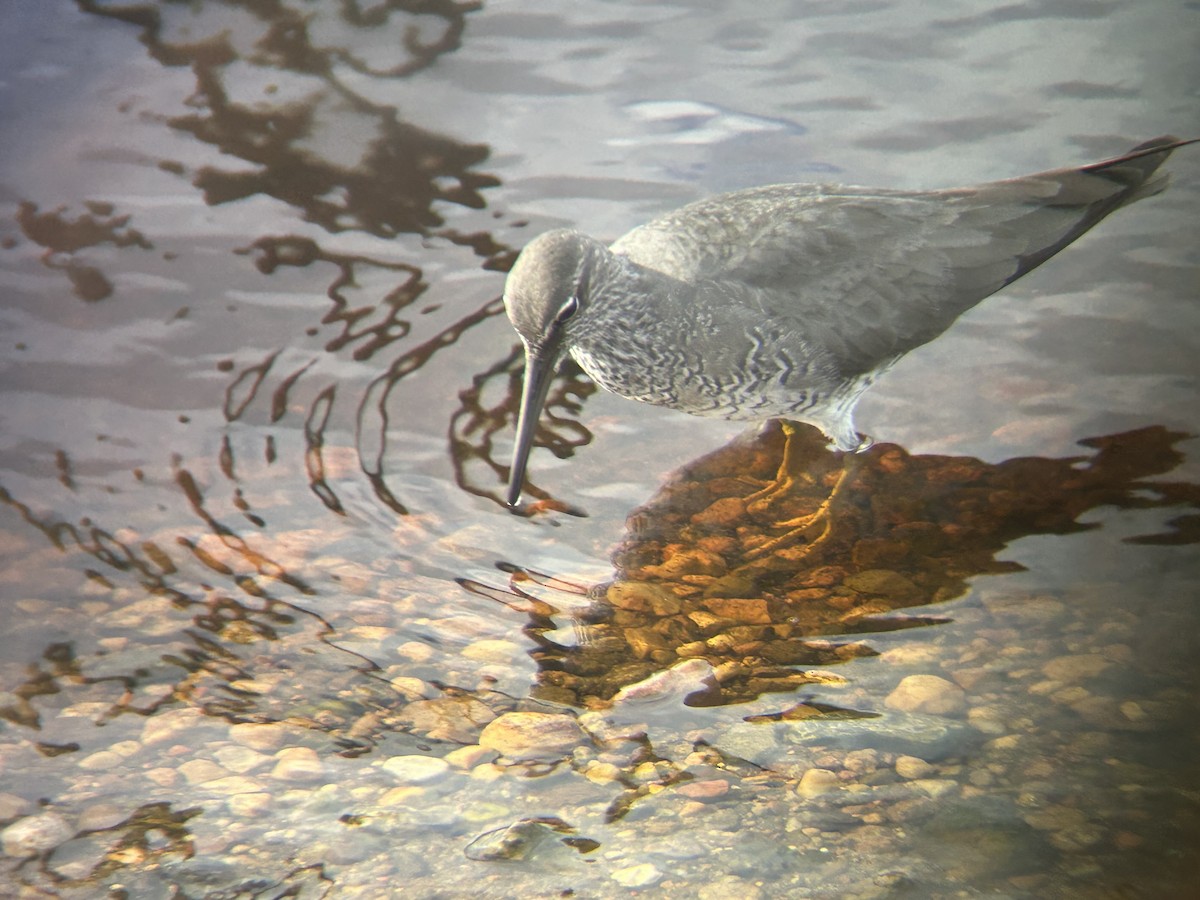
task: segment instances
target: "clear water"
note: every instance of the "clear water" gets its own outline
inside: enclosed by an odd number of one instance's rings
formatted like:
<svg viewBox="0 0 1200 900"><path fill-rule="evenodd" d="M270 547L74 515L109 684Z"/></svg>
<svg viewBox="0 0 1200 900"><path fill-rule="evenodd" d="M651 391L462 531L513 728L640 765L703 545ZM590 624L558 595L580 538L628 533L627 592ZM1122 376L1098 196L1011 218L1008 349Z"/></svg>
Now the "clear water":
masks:
<svg viewBox="0 0 1200 900"><path fill-rule="evenodd" d="M778 461L778 435L630 404L565 375L530 470L535 495L555 498L527 517L500 504L521 361L497 300L512 255L536 232L568 223L609 239L655 214L713 191L778 181L825 180L908 188L959 185L1099 159L1160 133L1200 134L1195 3L764 3L747 10L711 3L273 4L8 0L0 14L0 823L5 897L531 896L876 897L1187 897L1195 886L1200 815L1196 697L1198 450L1200 151L1176 152L1169 191L1123 211L894 368L859 405L859 426L880 440L835 512L842 531L810 557L795 543L776 568L746 568L725 550L758 528L746 519L698 530L699 501L760 487ZM587 734L530 762L477 747L484 723L512 711L576 718ZM914 674L948 682L948 708L905 711L894 690ZM648 610L620 595L648 584L659 592ZM796 501L819 503L820 480Z"/></svg>

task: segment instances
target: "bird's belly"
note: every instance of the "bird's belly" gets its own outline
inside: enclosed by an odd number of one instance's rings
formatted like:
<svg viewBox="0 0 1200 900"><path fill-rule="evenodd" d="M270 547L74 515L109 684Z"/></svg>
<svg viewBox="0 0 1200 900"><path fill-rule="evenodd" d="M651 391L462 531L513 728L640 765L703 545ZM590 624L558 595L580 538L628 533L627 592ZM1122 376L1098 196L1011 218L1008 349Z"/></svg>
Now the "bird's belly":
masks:
<svg viewBox="0 0 1200 900"><path fill-rule="evenodd" d="M831 438L840 449L850 450L864 445L853 424L853 409L860 396L873 381L875 373L847 381L824 379L809 372L802 378L797 372L782 369L771 373L723 372L720 378L676 358L644 356L621 360L606 352L592 352L577 345L570 352L578 364L600 387L619 396L696 415L739 421L760 421L771 418L783 418L815 425Z"/></svg>
<svg viewBox="0 0 1200 900"><path fill-rule="evenodd" d="M603 389L626 398L679 410L695 415L747 421L778 417L803 418L803 413L823 406L828 396L836 391L836 386L798 378L791 372L773 373L769 376L726 371L718 374L697 365L688 365L686 360L664 357L633 360L615 360L611 354L592 353L582 347L574 347L571 354L584 371Z"/></svg>

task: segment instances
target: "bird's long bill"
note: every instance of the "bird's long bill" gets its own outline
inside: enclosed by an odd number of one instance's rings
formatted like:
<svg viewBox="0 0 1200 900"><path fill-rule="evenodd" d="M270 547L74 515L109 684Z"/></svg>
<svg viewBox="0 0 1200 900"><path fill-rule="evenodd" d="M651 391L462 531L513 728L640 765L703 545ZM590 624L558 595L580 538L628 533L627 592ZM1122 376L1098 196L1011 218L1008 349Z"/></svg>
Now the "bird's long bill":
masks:
<svg viewBox="0 0 1200 900"><path fill-rule="evenodd" d="M520 498L527 464L538 422L553 376L557 353L548 350L536 351L527 347L524 379L506 501L509 506L515 506Z"/></svg>

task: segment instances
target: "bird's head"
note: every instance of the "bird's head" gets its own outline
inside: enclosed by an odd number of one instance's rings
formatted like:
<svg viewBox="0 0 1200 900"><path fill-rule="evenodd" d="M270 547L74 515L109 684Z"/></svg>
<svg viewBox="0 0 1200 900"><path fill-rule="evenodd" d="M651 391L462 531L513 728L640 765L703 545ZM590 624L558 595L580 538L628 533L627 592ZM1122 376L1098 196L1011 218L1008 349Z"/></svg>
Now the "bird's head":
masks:
<svg viewBox="0 0 1200 900"><path fill-rule="evenodd" d="M520 254L506 280L504 302L507 314L525 346L526 366L507 499L510 506L515 505L520 497L526 465L540 414L558 361L570 343L570 337L591 298L588 289L593 264L604 249L597 241L573 230L563 229L546 233L532 240Z"/></svg>

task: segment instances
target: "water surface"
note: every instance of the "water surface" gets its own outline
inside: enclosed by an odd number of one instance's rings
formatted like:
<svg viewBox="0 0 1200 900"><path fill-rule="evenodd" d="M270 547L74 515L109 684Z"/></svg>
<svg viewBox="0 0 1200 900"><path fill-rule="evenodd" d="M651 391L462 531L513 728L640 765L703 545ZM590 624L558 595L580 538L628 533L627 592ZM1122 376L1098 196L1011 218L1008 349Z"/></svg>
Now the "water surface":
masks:
<svg viewBox="0 0 1200 900"><path fill-rule="evenodd" d="M760 514L740 502L771 479L781 452L780 432L696 419L600 394L576 371L560 376L530 465L532 509L515 516L501 504L522 360L498 299L506 269L531 235L565 224L611 239L652 215L714 191L787 180L829 180L903 188L953 186L1104 158L1156 134L1197 132L1196 7L1119 3L760 3L750 19L721 4L604 3L124 3L11 0L0 14L0 617L0 865L16 896L516 896L889 897L1187 897L1197 873L1197 532L1200 154L1176 152L1171 190L1122 212L895 367L860 404L859 425L881 443L859 458L825 525L795 535L776 523L818 509L845 463L808 434L812 480Z"/></svg>

